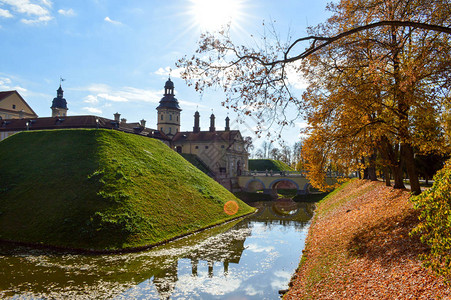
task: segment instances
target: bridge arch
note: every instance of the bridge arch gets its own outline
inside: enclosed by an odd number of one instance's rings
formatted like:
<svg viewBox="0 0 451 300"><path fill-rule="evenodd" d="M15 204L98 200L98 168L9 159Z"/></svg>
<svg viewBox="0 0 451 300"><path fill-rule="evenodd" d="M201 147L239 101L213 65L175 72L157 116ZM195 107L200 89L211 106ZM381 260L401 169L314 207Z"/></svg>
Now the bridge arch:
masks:
<svg viewBox="0 0 451 300"><path fill-rule="evenodd" d="M257 178L252 178L254 179L251 179L247 182L245 187L245 191L250 192L257 191L255 190L260 190L255 188L256 185L261 184L261 190L263 190L263 192L266 188L266 187L263 181Z"/></svg>
<svg viewBox="0 0 451 300"><path fill-rule="evenodd" d="M298 184L293 180L289 178L282 178L272 181L269 185L269 189L273 190L279 182L289 182L295 185L296 189L297 190L299 191L300 189Z"/></svg>

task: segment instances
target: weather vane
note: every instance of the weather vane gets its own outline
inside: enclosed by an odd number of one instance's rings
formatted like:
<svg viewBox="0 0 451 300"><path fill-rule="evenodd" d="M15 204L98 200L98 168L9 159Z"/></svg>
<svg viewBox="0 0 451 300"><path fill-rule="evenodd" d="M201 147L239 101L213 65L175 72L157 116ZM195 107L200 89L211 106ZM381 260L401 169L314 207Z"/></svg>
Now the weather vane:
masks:
<svg viewBox="0 0 451 300"><path fill-rule="evenodd" d="M60 85L61 87L61 83L66 80L61 77L63 76L60 76Z"/></svg>

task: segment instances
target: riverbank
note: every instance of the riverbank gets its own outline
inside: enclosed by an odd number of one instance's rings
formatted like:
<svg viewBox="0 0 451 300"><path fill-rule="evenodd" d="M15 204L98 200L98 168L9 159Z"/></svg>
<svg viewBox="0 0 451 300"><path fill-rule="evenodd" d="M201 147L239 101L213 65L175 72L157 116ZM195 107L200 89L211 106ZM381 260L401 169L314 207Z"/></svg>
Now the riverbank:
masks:
<svg viewBox="0 0 451 300"><path fill-rule="evenodd" d="M291 288L283 299L438 299L451 297L451 289L444 284L443 280L422 266L417 257L428 249L417 238L408 235L418 222L418 216L409 199L410 193L406 190L395 190L386 186L381 182L372 182L364 180L354 180L331 194L318 204L307 238L306 245L300 265L290 284Z"/></svg>

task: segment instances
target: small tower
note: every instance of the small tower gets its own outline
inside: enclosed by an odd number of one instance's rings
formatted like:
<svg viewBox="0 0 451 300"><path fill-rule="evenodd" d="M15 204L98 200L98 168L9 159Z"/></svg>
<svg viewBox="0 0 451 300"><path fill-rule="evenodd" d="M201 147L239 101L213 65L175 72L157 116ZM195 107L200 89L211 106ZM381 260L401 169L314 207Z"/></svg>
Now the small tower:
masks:
<svg viewBox="0 0 451 300"><path fill-rule="evenodd" d="M194 115L194 123L193 132L196 133L200 132L200 128L199 123L200 119L200 115L198 111L196 111Z"/></svg>
<svg viewBox="0 0 451 300"><path fill-rule="evenodd" d="M180 131L180 114L181 110L179 106L178 101L174 95L174 85L170 78L169 78L164 87L165 90L164 97L160 100L159 105L156 109L157 109L157 129L167 135L167 136L172 138L176 133Z"/></svg>
<svg viewBox="0 0 451 300"><path fill-rule="evenodd" d="M225 131L230 131L229 121L230 121L229 117L227 116L225 120Z"/></svg>
<svg viewBox="0 0 451 300"><path fill-rule="evenodd" d="M63 96L63 90L60 82L60 85L57 91L57 97L53 99L51 108L52 110L52 117L57 117L66 116L68 108L67 109L67 104L66 100Z"/></svg>
<svg viewBox="0 0 451 300"><path fill-rule="evenodd" d="M211 132L215 132L215 117L213 113L212 113L210 117L210 126L209 131Z"/></svg>

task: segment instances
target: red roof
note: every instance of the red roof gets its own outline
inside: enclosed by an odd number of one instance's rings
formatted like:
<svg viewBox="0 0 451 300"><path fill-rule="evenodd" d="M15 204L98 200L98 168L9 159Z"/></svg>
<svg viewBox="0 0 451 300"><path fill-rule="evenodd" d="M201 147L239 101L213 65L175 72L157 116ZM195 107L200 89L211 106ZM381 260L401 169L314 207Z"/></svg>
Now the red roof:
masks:
<svg viewBox="0 0 451 300"><path fill-rule="evenodd" d="M132 133L155 138L162 140L172 140L164 134L154 129L140 127L138 123L121 123L113 120L95 116L67 116L63 117L52 117L34 118L12 119L0 120L0 132L5 131L43 130L46 129L59 129L82 128L97 128L114 129L125 132ZM27 122L28 124L28 130L27 127Z"/></svg>

